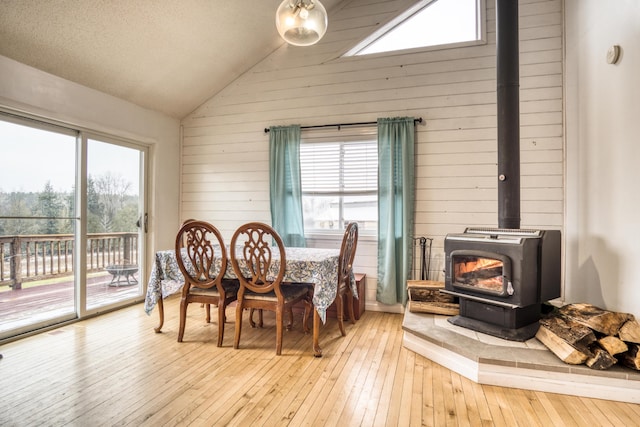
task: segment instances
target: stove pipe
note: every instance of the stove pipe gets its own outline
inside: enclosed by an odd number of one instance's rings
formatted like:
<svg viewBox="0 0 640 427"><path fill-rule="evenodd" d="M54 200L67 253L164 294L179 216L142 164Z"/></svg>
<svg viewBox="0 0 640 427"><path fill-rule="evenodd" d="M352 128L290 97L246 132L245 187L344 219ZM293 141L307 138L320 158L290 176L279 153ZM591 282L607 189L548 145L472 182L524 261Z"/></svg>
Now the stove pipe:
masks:
<svg viewBox="0 0 640 427"><path fill-rule="evenodd" d="M518 22L518 0L496 0L496 39L497 93L497 138L498 166L498 205L499 227L507 229L520 229L520 151L519 118L519 45Z"/></svg>

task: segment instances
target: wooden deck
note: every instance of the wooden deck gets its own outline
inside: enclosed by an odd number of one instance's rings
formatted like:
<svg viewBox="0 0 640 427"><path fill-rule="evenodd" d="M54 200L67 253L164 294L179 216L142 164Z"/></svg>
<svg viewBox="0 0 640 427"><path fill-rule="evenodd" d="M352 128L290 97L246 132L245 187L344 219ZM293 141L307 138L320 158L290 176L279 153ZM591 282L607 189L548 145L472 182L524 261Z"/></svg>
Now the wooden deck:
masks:
<svg viewBox="0 0 640 427"><path fill-rule="evenodd" d="M302 333L298 317L292 331L285 332L282 356L275 356L275 328L273 315L265 313L265 329L254 329L244 326L240 350L233 349L234 323L227 322L223 347L216 347L217 325L204 323L202 307L193 303L189 308L185 342L177 343L179 297L166 299L167 320L163 333L153 333L158 317L145 315L142 303L7 344L0 348L0 425L16 426L66 425L89 426L219 426L539 426L638 426L640 405L478 384L402 347L402 315L367 311L354 326L347 322L347 337L341 336L335 320L330 319L321 334L324 355L321 359L312 357L311 337ZM231 307L226 316L233 320L234 313Z"/></svg>
<svg viewBox="0 0 640 427"><path fill-rule="evenodd" d="M40 320L74 312L74 285L71 276L54 283L28 287L18 290L3 288L0 294L0 333L22 326L33 320ZM120 286L109 286L113 276L106 272L90 275L87 282L87 307L105 306L120 300L135 297L138 292L138 284L127 285L125 280L121 279Z"/></svg>

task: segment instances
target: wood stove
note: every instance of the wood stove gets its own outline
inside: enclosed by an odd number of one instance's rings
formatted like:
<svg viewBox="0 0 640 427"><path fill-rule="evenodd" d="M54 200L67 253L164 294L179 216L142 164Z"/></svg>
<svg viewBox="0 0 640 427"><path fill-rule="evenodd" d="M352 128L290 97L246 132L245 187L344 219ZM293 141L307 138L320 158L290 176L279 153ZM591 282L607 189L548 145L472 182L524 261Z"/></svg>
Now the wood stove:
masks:
<svg viewBox="0 0 640 427"><path fill-rule="evenodd" d="M487 228L467 228L464 233L448 234L445 239L445 288L443 292L459 297L460 314L448 320L454 324L509 340L524 341L535 336L541 314L542 303L561 296L561 236L559 230L534 230Z"/></svg>
<svg viewBox="0 0 640 427"><path fill-rule="evenodd" d="M518 15L518 1L508 0L496 0L497 135L498 173L498 228L468 228L464 233L447 235L445 239L445 292L459 297L460 314L448 320L454 324L514 341L522 341L532 338L537 331L543 302L559 297L561 293L561 238L559 230L520 230L519 54Z"/></svg>

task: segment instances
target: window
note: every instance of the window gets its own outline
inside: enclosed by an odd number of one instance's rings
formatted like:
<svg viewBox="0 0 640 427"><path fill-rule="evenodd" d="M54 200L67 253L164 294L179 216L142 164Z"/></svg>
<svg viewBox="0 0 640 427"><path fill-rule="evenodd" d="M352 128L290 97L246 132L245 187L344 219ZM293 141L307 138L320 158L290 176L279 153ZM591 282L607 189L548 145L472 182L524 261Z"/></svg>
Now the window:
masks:
<svg viewBox="0 0 640 427"><path fill-rule="evenodd" d="M349 51L345 56L353 56L423 47L444 45L481 40L480 0L423 0L393 20Z"/></svg>
<svg viewBox="0 0 640 427"><path fill-rule="evenodd" d="M339 141L334 138L319 140L310 140L303 138L300 149L300 160L302 187L302 198L305 234L342 231L348 222L358 222L361 234L373 234L377 229L377 139L374 135L354 137L341 137Z"/></svg>

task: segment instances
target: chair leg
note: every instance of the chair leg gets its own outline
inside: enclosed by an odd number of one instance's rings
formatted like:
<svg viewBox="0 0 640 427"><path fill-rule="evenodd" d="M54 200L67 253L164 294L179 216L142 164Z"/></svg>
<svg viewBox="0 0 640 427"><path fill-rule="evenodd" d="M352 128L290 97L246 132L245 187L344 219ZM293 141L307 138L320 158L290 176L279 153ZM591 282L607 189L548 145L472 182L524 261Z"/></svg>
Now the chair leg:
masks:
<svg viewBox="0 0 640 427"><path fill-rule="evenodd" d="M346 336L346 333L344 327L344 314L343 299L343 295L339 294L338 294L335 300L336 304L337 317L340 331L342 335L342 336Z"/></svg>
<svg viewBox="0 0 640 427"><path fill-rule="evenodd" d="M251 327L254 328L256 327L256 323L254 322L253 318L254 308L250 309L249 322Z"/></svg>
<svg viewBox="0 0 640 427"><path fill-rule="evenodd" d="M258 327L262 328L263 326L263 310L261 309L257 309L258 313ZM256 324L253 319L253 314L256 309L251 308L253 309L250 309L250 316L249 321L252 328L256 328Z"/></svg>
<svg viewBox="0 0 640 427"><path fill-rule="evenodd" d="M225 321L225 314L226 306L224 302L218 304L218 336L217 345L218 347L222 347L224 335Z"/></svg>
<svg viewBox="0 0 640 427"><path fill-rule="evenodd" d="M211 319L210 310L210 304L205 304L206 316L206 323L210 323Z"/></svg>
<svg viewBox="0 0 640 427"><path fill-rule="evenodd" d="M238 349L239 347L242 323L243 311L242 303L238 302L236 308L235 334L234 347L234 349Z"/></svg>
<svg viewBox="0 0 640 427"><path fill-rule="evenodd" d="M346 295L347 295L348 313L349 311L350 322L353 324L357 323L355 322L354 303L353 293L349 290Z"/></svg>
<svg viewBox="0 0 640 427"><path fill-rule="evenodd" d="M289 321L286 327L287 331L289 331L292 329L293 323L293 311L292 306L289 306L287 311L289 315Z"/></svg>
<svg viewBox="0 0 640 427"><path fill-rule="evenodd" d="M186 315L187 311L188 303L185 298L182 298L180 304L180 322L178 336L177 341L179 342L183 342L183 337L185 329L186 319Z"/></svg>
<svg viewBox="0 0 640 427"><path fill-rule="evenodd" d="M282 348L283 332L283 313L281 308L276 309L276 355L281 355Z"/></svg>

